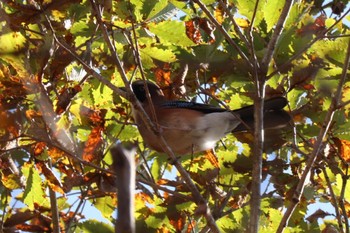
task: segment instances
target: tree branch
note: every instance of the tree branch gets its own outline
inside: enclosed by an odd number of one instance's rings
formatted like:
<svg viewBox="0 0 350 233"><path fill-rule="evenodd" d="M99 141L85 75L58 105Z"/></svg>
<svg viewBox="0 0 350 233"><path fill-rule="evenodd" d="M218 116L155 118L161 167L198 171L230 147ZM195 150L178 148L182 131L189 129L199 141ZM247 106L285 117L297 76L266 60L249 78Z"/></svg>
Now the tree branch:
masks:
<svg viewBox="0 0 350 233"><path fill-rule="evenodd" d="M119 143L115 146L111 148L111 152L113 160L113 167L117 177L116 184L117 182L117 194L118 198L117 213L117 222L115 226L115 232L122 233L135 233L134 206L135 184L135 166L134 155L136 151L135 147L128 149Z"/></svg>
<svg viewBox="0 0 350 233"><path fill-rule="evenodd" d="M254 130L254 138L255 138L253 151L252 172L252 176L251 197L250 204L251 210L250 214L249 231L251 233L257 233L259 230L260 208L261 202L261 188L262 166L262 158L264 143L264 136L263 132L264 126L263 127L264 107L265 89L267 70L268 72L268 67L274 53L276 44L281 33L292 3L292 0L287 0L277 23L276 28L272 37L269 43L267 51L264 56L258 71L255 67L255 74L256 96L254 102ZM256 11L258 3L257 1L255 8ZM251 42L252 46L254 44L252 40ZM252 51L252 54L255 54L255 51Z"/></svg>
<svg viewBox="0 0 350 233"><path fill-rule="evenodd" d="M281 14L277 23L270 41L269 42L267 48L267 50L262 60L261 65L262 73L266 75L270 63L275 52L275 48L282 33L284 26L286 20L292 5L293 0L286 0L285 4L282 10Z"/></svg>
<svg viewBox="0 0 350 233"><path fill-rule="evenodd" d="M339 204L341 208L343 216L343 217L345 224L345 232L348 233L350 232L349 219L347 215L347 212L344 203L345 197L344 199L346 187L347 181L349 179L349 175L348 173L349 169L348 164L346 170L346 175L343 175L342 180L342 186L341 193L339 199L340 199Z"/></svg>
<svg viewBox="0 0 350 233"><path fill-rule="evenodd" d="M341 233L343 233L344 232L342 222L337 199L332 187L331 182L329 178L328 174L325 167L323 166L321 167L322 171L324 174L325 179L329 190L330 192L331 200L334 206L336 214L336 216L338 223L339 228Z"/></svg>
<svg viewBox="0 0 350 233"><path fill-rule="evenodd" d="M253 65L246 55L237 44L233 41L231 37L227 32L225 28L220 24L210 12L205 5L205 4L202 3L201 0L191 0L194 2L198 4L199 6L205 13L209 18L212 23L219 29L229 44L234 48L235 48L241 57L248 65L252 70L253 66Z"/></svg>

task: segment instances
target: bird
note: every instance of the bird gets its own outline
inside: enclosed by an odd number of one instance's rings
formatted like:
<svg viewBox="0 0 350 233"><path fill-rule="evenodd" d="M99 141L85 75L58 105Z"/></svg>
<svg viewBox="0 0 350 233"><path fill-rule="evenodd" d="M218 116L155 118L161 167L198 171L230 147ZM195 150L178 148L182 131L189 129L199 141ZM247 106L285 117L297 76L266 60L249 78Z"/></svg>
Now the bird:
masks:
<svg viewBox="0 0 350 233"><path fill-rule="evenodd" d="M161 88L156 84L147 80L138 80L131 84L132 90L138 100L151 120L156 124L161 134L172 151L177 155L193 154L214 148L217 142L230 133L249 132L254 132L254 106L252 105L234 110L229 110L217 106L201 103L182 101L184 100L169 100L165 97ZM283 97L275 97L264 101L264 128L271 131L278 130L288 125L291 119L290 115L283 108L287 105L288 101ZM154 130L149 129L138 111L133 107L133 118L146 145L152 149L165 154L165 151L160 142L159 137Z"/></svg>

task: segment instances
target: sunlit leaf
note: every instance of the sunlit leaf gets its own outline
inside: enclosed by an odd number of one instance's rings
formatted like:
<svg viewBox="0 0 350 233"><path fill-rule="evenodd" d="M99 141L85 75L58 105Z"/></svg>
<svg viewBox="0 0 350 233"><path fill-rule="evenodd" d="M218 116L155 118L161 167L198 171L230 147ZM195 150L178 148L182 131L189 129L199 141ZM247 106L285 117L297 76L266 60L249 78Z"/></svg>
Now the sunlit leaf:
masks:
<svg viewBox="0 0 350 233"><path fill-rule="evenodd" d="M96 220L91 220L85 221L79 224L76 230L77 231L81 232L94 233L98 232L113 233L114 231L114 227L108 224L95 219Z"/></svg>
<svg viewBox="0 0 350 233"><path fill-rule="evenodd" d="M26 185L25 190L23 194L23 201L32 211L38 205L40 206L47 205L46 195L44 191L42 190L44 189L41 177L37 170L35 168L33 163L26 163L22 168L22 170L23 174L26 179Z"/></svg>
<svg viewBox="0 0 350 233"><path fill-rule="evenodd" d="M8 54L18 52L25 48L26 42L26 40L24 36L19 32L10 32L6 34L2 34L0 37L0 54Z"/></svg>

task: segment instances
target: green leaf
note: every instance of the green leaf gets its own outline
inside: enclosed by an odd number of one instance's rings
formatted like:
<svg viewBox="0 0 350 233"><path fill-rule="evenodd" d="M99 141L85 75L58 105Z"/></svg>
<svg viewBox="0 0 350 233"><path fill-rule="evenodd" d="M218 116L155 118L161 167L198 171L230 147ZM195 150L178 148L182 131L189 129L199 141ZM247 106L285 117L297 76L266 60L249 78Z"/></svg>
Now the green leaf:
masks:
<svg viewBox="0 0 350 233"><path fill-rule="evenodd" d="M78 224L78 226L75 231L75 232L94 233L99 232L108 233L112 233L114 232L114 228L111 224L107 224L99 221L97 220L88 220Z"/></svg>
<svg viewBox="0 0 350 233"><path fill-rule="evenodd" d="M0 54L10 54L18 52L25 48L26 44L26 40L24 36L19 32L10 32L0 36Z"/></svg>
<svg viewBox="0 0 350 233"><path fill-rule="evenodd" d="M141 12L143 15L143 19L150 19L155 16L159 14L168 4L168 1L166 0L159 0L155 1L145 0L139 0L143 5L141 11Z"/></svg>
<svg viewBox="0 0 350 233"><path fill-rule="evenodd" d="M116 200L113 198L109 196L105 196L105 197L95 199L94 206L101 212L102 216L109 220L112 220L113 216L112 215L116 208Z"/></svg>
<svg viewBox="0 0 350 233"><path fill-rule="evenodd" d="M171 226L171 224L168 218L169 217L164 216L164 218L159 218L151 215L147 217L145 221L148 227L155 228L155 229L159 228L163 226Z"/></svg>
<svg viewBox="0 0 350 233"><path fill-rule="evenodd" d="M285 3L285 0L268 0L270 1L266 1L266 3L263 8L264 18L265 21L267 25L267 32L271 31L275 26L279 18L282 11L283 7Z"/></svg>
<svg viewBox="0 0 350 233"><path fill-rule="evenodd" d="M147 44L146 46L141 49L140 48L141 57L144 62L145 66L149 68L153 66L153 59L159 60L159 61L171 63L176 61L176 55L169 49L165 49L154 46L150 45L152 44Z"/></svg>
<svg viewBox="0 0 350 233"><path fill-rule="evenodd" d="M43 183L39 173L38 172L35 168L33 163L25 163L22 167L22 172L24 176L26 179L26 186L23 195L23 202L28 206L30 210L34 210L36 205L43 206L44 204L48 204L46 199L46 195L44 191L43 190Z"/></svg>
<svg viewBox="0 0 350 233"><path fill-rule="evenodd" d="M238 225L235 221L234 223L232 216L228 215L225 216L217 220L216 222L218 226L222 233L223 232L230 232L234 230L239 228L239 223Z"/></svg>
<svg viewBox="0 0 350 233"><path fill-rule="evenodd" d="M247 17L249 21L250 20L251 20L253 16L254 10L257 3L255 0L237 0L237 8L240 14ZM264 13L263 12L262 8L262 4L258 4L258 7L256 11L255 20L255 25L259 25L263 18Z"/></svg>
<svg viewBox="0 0 350 233"><path fill-rule="evenodd" d="M159 180L161 176L161 173L162 169L161 171L162 164L160 160L156 158L153 161L153 162L151 166L151 173L155 181Z"/></svg>
<svg viewBox="0 0 350 233"><path fill-rule="evenodd" d="M164 21L159 23L153 23L149 24L149 30L157 36L162 44L169 43L173 44L177 46L190 46L194 45L194 42L192 41L186 36L185 27L184 23L179 21L169 20L168 21Z"/></svg>

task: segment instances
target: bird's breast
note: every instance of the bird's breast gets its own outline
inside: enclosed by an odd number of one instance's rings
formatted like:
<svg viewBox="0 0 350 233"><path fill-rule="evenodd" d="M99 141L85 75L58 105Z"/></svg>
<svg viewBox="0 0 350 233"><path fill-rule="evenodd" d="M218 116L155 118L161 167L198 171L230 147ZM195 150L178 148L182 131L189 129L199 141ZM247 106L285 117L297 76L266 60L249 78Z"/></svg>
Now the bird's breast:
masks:
<svg viewBox="0 0 350 233"><path fill-rule="evenodd" d="M230 112L217 112L205 114L194 110L173 108L164 108L155 111L157 118L154 122L158 124L161 134L173 152L179 155L189 154L210 149L214 147L217 141L233 130L240 122L236 115ZM136 113L135 120L141 134L146 144L152 148L160 152L164 152L161 146L159 138L156 134L147 128L144 123ZM145 108L146 112L150 112L149 109Z"/></svg>

